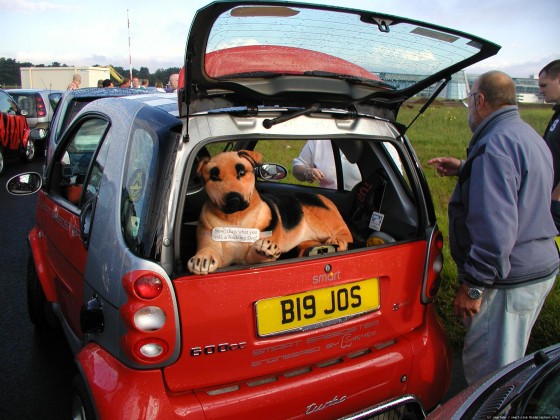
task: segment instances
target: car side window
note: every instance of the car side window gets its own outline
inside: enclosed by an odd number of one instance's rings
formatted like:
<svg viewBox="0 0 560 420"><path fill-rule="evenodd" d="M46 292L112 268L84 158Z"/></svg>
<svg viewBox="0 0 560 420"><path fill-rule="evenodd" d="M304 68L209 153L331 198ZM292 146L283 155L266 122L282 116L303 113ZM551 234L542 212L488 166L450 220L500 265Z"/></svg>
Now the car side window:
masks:
<svg viewBox="0 0 560 420"><path fill-rule="evenodd" d="M86 202L98 194L101 183L105 165L107 158L111 142L110 137L103 141L96 156L91 169L88 179L84 184L85 197L84 201Z"/></svg>
<svg viewBox="0 0 560 420"><path fill-rule="evenodd" d="M52 93L48 95L48 98L51 106L53 110L56 109L57 106L62 96L62 94L60 93Z"/></svg>
<svg viewBox="0 0 560 420"><path fill-rule="evenodd" d="M56 164L54 177L55 179L54 183L59 183L61 195L75 205L80 205L83 188L87 173L95 153L104 136L109 123L105 120L98 118L85 120L74 133L70 141L67 146L61 154ZM89 180L89 184L94 194L99 185L99 173L100 168L94 166ZM107 153L107 145L103 150Z"/></svg>
<svg viewBox="0 0 560 420"><path fill-rule="evenodd" d="M10 114L17 114L17 107L15 103L6 93L2 92L0 92L0 112Z"/></svg>
<svg viewBox="0 0 560 420"><path fill-rule="evenodd" d="M286 181L307 186L315 186L337 190L339 177L343 181L342 190L351 191L362 179L360 170L352 156L347 157L337 144L330 140L322 139L323 140L277 141L260 140L254 149L262 153L265 161L278 163L289 169L291 174ZM319 171L321 178L313 177L313 170Z"/></svg>
<svg viewBox="0 0 560 420"><path fill-rule="evenodd" d="M149 196L150 185L152 181L157 161L158 151L158 137L153 133L143 128L139 128L134 131L127 156L125 171L123 195L121 213L121 221L125 239L127 243L132 250L137 251L142 242L143 228L148 218Z"/></svg>

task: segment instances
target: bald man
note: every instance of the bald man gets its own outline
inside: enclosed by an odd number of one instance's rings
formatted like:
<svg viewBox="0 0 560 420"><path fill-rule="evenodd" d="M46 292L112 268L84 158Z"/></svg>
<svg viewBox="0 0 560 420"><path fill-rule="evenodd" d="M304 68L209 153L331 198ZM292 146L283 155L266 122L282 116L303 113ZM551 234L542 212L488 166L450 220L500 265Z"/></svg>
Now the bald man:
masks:
<svg viewBox="0 0 560 420"><path fill-rule="evenodd" d="M467 159L463 161L450 157L433 158L427 163L434 165L439 176L459 176L449 204L449 237L451 253L457 266L459 286L454 302L454 314L462 319L467 329L462 356L465 376L469 385L498 368L524 356L531 331L544 302L554 283L559 264L555 240L555 227L550 210L550 203L553 180L553 167L551 153L540 135L520 118L516 102L515 83L505 73L494 71L481 75L475 82L468 99L468 123L473 134L467 149Z"/></svg>

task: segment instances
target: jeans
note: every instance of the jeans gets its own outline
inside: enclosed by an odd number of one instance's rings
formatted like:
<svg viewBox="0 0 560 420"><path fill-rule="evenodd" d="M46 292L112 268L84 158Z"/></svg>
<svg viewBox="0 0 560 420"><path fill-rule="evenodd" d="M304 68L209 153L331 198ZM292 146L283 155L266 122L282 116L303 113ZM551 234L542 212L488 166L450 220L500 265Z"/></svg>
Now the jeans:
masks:
<svg viewBox="0 0 560 420"><path fill-rule="evenodd" d="M490 373L524 356L532 329L547 296L553 286L557 273L544 281L516 288L498 289L485 289L483 293L480 311L472 317L464 320L467 331L464 342L462 357L465 377L469 385Z"/></svg>

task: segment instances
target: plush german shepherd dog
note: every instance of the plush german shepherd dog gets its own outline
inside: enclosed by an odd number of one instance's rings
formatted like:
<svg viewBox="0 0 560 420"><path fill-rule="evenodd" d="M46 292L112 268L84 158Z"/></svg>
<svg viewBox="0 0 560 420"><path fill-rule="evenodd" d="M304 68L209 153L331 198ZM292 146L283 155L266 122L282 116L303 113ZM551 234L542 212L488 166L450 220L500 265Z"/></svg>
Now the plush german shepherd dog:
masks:
<svg viewBox="0 0 560 420"><path fill-rule="evenodd" d="M202 178L209 199L202 208L197 229L197 252L188 262L188 267L191 272L197 274L208 274L219 268L234 264L250 264L277 260L280 255L297 247L301 249L324 244L337 245L339 250L346 250L352 236L335 205L324 196L310 193L260 196L255 187L255 168L262 163L262 155L258 152L242 150L243 151L224 152L202 161L199 165L197 174Z"/></svg>

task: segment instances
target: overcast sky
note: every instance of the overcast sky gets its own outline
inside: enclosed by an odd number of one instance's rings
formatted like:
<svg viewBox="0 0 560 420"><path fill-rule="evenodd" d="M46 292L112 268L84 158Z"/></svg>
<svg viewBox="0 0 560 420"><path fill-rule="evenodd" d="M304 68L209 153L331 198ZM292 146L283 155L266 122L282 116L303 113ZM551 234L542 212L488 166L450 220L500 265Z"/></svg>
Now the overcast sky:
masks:
<svg viewBox="0 0 560 420"><path fill-rule="evenodd" d="M151 73L160 68L182 67L186 42L191 22L196 10L210 2L206 0L100 0L85 2L70 0L0 0L0 25L4 37L0 44L0 57L11 58L21 62L50 65L54 61L72 66L113 65L129 69L129 50L133 68L148 67ZM560 0L323 0L314 2L369 10L401 16L449 27L479 36L503 46L498 54L469 69L469 73L479 73L498 68L513 77L527 77L538 73L545 64L560 57L560 44L557 39L560 25Z"/></svg>

